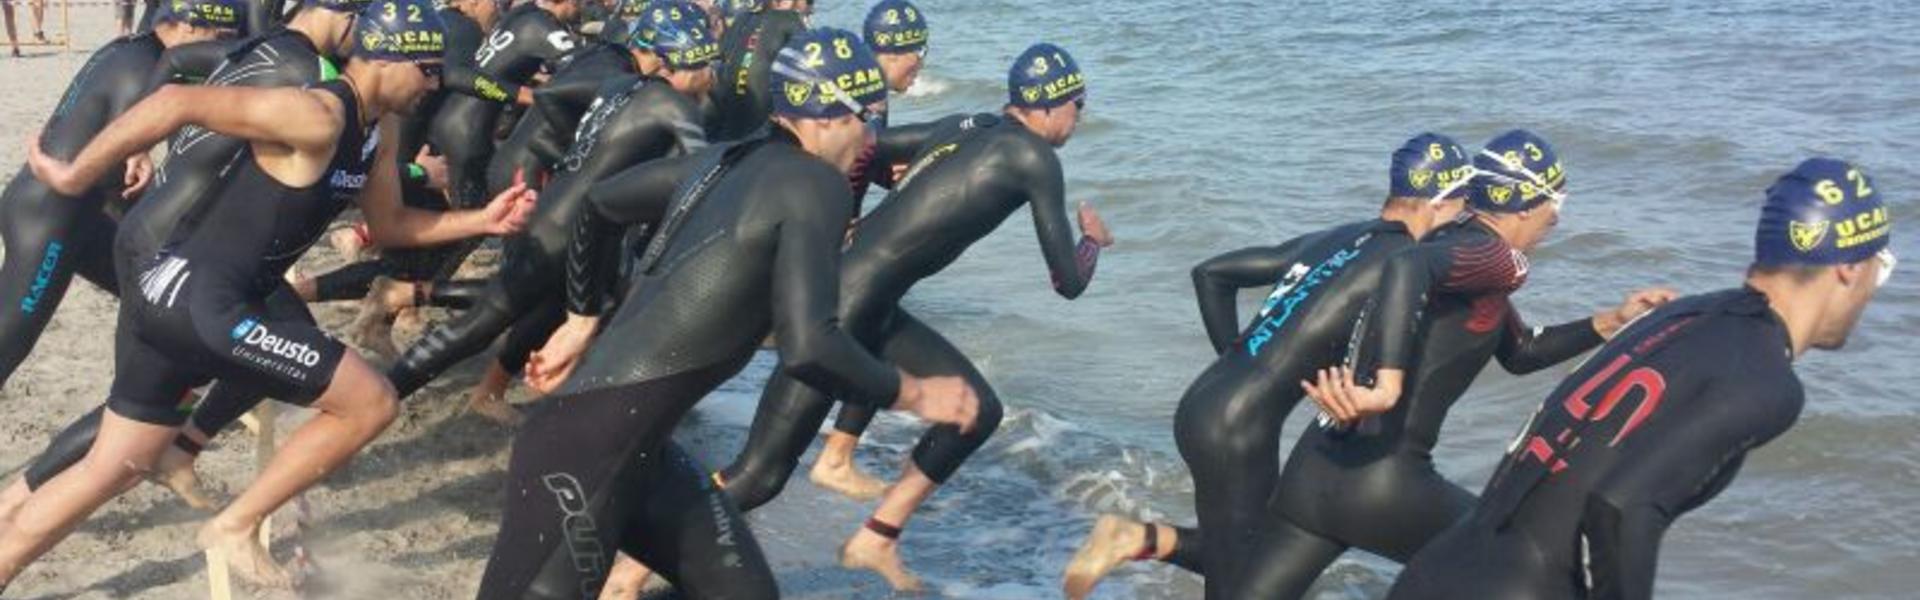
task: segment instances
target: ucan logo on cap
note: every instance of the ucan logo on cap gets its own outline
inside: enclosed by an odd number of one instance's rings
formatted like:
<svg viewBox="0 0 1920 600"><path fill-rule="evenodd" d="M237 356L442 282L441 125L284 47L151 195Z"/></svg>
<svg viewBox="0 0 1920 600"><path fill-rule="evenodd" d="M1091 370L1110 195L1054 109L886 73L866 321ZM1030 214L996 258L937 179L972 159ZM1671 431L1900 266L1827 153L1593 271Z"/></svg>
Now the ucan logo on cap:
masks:
<svg viewBox="0 0 1920 600"><path fill-rule="evenodd" d="M1843 161L1827 158L1816 158L1805 161L1777 181L1769 188L1756 235L1756 260L1763 264L1795 264L1828 265L1853 263L1868 259L1888 245L1892 222L1890 211L1880 199L1872 181L1861 169Z"/></svg>

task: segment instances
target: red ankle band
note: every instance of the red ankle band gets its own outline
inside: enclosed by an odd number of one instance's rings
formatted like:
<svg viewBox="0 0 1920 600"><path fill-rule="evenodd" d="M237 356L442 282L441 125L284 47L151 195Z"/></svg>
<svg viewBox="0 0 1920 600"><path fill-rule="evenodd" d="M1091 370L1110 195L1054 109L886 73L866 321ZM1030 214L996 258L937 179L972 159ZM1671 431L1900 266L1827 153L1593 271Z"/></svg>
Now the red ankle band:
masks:
<svg viewBox="0 0 1920 600"><path fill-rule="evenodd" d="M902 528L884 523L874 518L870 518L865 523L865 528L881 536L891 540L897 540L902 532Z"/></svg>

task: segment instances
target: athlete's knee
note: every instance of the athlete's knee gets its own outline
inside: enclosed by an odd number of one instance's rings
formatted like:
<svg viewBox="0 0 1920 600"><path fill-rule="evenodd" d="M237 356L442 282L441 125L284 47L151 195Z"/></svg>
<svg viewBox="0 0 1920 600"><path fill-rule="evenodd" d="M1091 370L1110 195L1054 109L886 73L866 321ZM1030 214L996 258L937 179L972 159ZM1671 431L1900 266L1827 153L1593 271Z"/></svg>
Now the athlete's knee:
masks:
<svg viewBox="0 0 1920 600"><path fill-rule="evenodd" d="M742 511L749 511L768 503L780 493L797 467L797 461L783 458L751 456L744 453L736 463L716 476L724 494Z"/></svg>
<svg viewBox="0 0 1920 600"><path fill-rule="evenodd" d="M969 439L983 441L989 438L996 432L1004 417L1004 407L994 394L989 390L980 390L977 396L979 403L973 428L966 435Z"/></svg>
<svg viewBox="0 0 1920 600"><path fill-rule="evenodd" d="M325 401L315 408L366 427L382 429L397 418L399 396L392 383L355 356L350 355L341 361L332 384L324 395Z"/></svg>

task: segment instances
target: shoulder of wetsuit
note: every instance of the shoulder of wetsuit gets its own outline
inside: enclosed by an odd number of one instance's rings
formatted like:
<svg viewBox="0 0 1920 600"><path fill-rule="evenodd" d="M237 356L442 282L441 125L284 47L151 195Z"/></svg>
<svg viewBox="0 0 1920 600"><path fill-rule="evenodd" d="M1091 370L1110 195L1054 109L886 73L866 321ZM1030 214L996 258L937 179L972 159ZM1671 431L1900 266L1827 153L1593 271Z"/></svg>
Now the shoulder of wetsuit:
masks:
<svg viewBox="0 0 1920 600"><path fill-rule="evenodd" d="M458 10L450 8L445 8L438 11L449 38L468 37L477 40L485 35L476 21Z"/></svg>
<svg viewBox="0 0 1920 600"><path fill-rule="evenodd" d="M1007 164L1019 169L1019 175L1033 177L1044 177L1061 175L1063 168L1053 145L1023 127L994 127L983 131L970 139L991 145L989 150L992 155L1007 160Z"/></svg>
<svg viewBox="0 0 1920 600"><path fill-rule="evenodd" d="M664 80L642 77L647 83L634 92L633 104L664 121L690 121L699 125L703 116L699 106L696 102L675 90Z"/></svg>

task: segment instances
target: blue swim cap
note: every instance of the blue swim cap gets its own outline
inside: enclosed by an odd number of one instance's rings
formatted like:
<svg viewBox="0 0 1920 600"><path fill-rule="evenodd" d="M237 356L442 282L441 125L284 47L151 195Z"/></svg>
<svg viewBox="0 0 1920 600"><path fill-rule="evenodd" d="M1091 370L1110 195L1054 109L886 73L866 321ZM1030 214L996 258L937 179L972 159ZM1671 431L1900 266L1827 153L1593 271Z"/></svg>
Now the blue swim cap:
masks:
<svg viewBox="0 0 1920 600"><path fill-rule="evenodd" d="M1419 198L1434 201L1463 199L1465 186L1473 179L1474 169L1463 148L1450 137L1432 133L1422 133L1408 141L1392 154L1390 165L1390 179L1389 198Z"/></svg>
<svg viewBox="0 0 1920 600"><path fill-rule="evenodd" d="M368 60L414 62L443 60L445 50L445 27L438 13L433 10L429 0L377 0L366 7L354 22L351 38L357 45L352 53L353 57Z"/></svg>
<svg viewBox="0 0 1920 600"><path fill-rule="evenodd" d="M929 25L917 7L905 0L882 0L871 9L864 24L864 37L875 53L911 53L921 51L927 47L929 36Z"/></svg>
<svg viewBox="0 0 1920 600"><path fill-rule="evenodd" d="M373 0L308 0L309 5L336 12L356 14L364 10L368 5L372 4Z"/></svg>
<svg viewBox="0 0 1920 600"><path fill-rule="evenodd" d="M1547 141L1528 131L1516 129L1500 135L1489 142L1473 160L1477 172L1470 187L1470 207L1477 211L1493 213L1516 213L1532 209L1549 200L1564 200L1566 183L1563 165L1553 148Z"/></svg>
<svg viewBox="0 0 1920 600"><path fill-rule="evenodd" d="M153 22L158 23L176 22L191 26L212 28L227 31L238 31L243 25L246 6L237 0L165 0L157 6Z"/></svg>
<svg viewBox="0 0 1920 600"><path fill-rule="evenodd" d="M1872 257L1890 245L1891 216L1878 191L1864 171L1844 161L1830 158L1811 158L1780 178L1769 189L1757 228L1755 246L1756 262L1763 265L1834 265L1858 263Z"/></svg>
<svg viewBox="0 0 1920 600"><path fill-rule="evenodd" d="M824 27L810 30L793 38L777 55L772 69L773 113L793 118L830 118L865 113L872 105L885 101L887 94L885 78L873 54L859 38L845 30Z"/></svg>
<svg viewBox="0 0 1920 600"><path fill-rule="evenodd" d="M708 25L706 13L696 5L680 0L657 0L650 4L634 23L628 39L628 47L648 51L658 56L673 70L687 70L705 67L719 55L719 47Z"/></svg>
<svg viewBox="0 0 1920 600"><path fill-rule="evenodd" d="M1076 62L1066 51L1050 43L1039 43L1030 47L1015 60L1009 71L1008 80L1009 105L1023 108L1055 108L1083 98L1086 93L1085 79Z"/></svg>
<svg viewBox="0 0 1920 600"><path fill-rule="evenodd" d="M614 17L621 21L628 23L635 22L655 0L624 0L619 3L615 9Z"/></svg>

